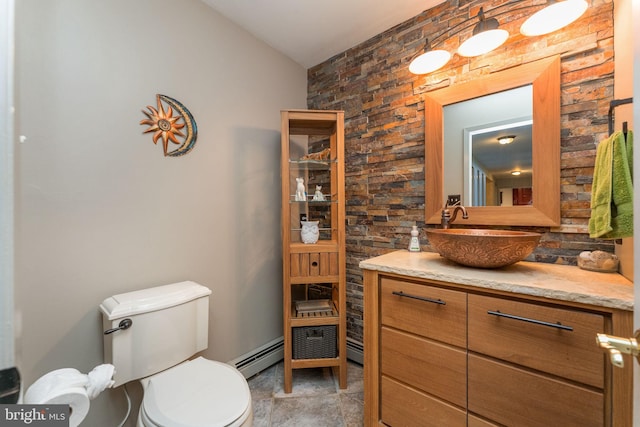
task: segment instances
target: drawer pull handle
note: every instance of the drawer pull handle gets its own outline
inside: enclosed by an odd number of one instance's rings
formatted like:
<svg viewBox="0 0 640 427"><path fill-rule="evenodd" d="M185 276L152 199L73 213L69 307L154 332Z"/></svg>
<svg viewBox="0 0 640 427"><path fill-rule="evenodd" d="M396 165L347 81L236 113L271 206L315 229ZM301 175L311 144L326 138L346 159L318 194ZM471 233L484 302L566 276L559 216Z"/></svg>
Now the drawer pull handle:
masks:
<svg viewBox="0 0 640 427"><path fill-rule="evenodd" d="M443 305L446 305L446 302L440 299L435 300L430 298L424 297L408 294L406 294L402 291L392 291L392 294L397 296L409 298L427 302Z"/></svg>
<svg viewBox="0 0 640 427"><path fill-rule="evenodd" d="M552 323L534 319L517 316L499 312L501 311L493 311L489 310L487 313L491 315L527 322L536 324L555 328L569 331L573 331L573 327L569 326L563 325L559 322L555 323Z"/></svg>

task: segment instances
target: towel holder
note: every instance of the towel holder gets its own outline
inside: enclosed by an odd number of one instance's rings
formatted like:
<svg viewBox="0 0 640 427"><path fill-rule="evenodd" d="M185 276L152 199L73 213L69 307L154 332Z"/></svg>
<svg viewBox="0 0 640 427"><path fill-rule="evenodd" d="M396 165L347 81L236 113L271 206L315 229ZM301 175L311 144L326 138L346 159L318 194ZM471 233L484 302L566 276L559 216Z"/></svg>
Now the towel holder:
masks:
<svg viewBox="0 0 640 427"><path fill-rule="evenodd" d="M614 127L613 124L613 112L616 107L621 105L628 104L633 102L633 98L627 98L623 99L615 100L610 101L610 103L608 113L608 125L609 134L610 136L613 132Z"/></svg>

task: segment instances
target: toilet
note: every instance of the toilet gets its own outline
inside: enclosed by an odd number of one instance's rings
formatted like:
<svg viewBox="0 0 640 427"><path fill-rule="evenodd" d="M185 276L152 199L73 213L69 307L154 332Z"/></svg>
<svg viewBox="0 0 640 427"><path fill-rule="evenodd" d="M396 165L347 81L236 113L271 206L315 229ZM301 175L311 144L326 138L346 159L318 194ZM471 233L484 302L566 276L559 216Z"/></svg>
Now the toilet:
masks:
<svg viewBox="0 0 640 427"><path fill-rule="evenodd" d="M253 417L250 392L246 379L236 368L228 364L199 357L189 360L192 356L208 347L209 299L211 290L194 282L187 281L116 295L105 299L100 306L103 318L105 362L115 365L114 387L136 380L140 380L144 392L137 420L137 427L251 427Z"/></svg>

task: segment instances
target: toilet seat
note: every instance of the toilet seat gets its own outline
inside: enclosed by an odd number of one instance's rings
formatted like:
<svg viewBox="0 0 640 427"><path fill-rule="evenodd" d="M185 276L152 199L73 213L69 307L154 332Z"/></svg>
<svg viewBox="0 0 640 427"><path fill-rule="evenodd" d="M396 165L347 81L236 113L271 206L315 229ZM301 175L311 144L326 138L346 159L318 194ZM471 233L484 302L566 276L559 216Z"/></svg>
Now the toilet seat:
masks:
<svg viewBox="0 0 640 427"><path fill-rule="evenodd" d="M239 371L227 364L206 359L200 357L160 373L148 379L140 412L141 422L146 426L179 427L209 427L218 426L232 427L250 425L252 415L250 390L245 379Z"/></svg>

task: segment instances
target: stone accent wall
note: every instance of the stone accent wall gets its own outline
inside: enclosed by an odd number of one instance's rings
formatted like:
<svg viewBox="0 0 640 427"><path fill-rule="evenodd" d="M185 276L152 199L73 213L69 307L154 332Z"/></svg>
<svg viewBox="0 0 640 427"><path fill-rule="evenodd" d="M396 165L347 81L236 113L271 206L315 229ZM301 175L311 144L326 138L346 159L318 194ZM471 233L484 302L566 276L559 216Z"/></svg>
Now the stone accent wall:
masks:
<svg viewBox="0 0 640 427"><path fill-rule="evenodd" d="M520 228L544 233L543 238L530 260L541 262L575 264L577 255L584 250L613 250L612 242L591 240L586 232L590 211L590 195L596 144L607 136L609 103L613 96L613 2L593 0L584 16L566 28L546 36L524 38L519 32L519 26L533 10L515 10L530 2L517 3L511 12L498 17L501 27L509 31L510 37L502 47L484 56L468 59L456 55L446 67L426 76L415 76L407 70L412 57L422 51L426 38L434 38L440 32L476 15L481 5L489 17L490 10L503 2L455 1L445 2L403 23L308 70L308 108L345 110L346 155L348 336L362 342L362 274L358 264L362 260L408 246L412 224L424 227L424 93L471 79L481 75L555 55L561 55L561 124L561 206L562 226L555 228ZM466 32L445 40L444 47L452 51L468 36ZM420 236L423 250L430 250L424 232Z"/></svg>

